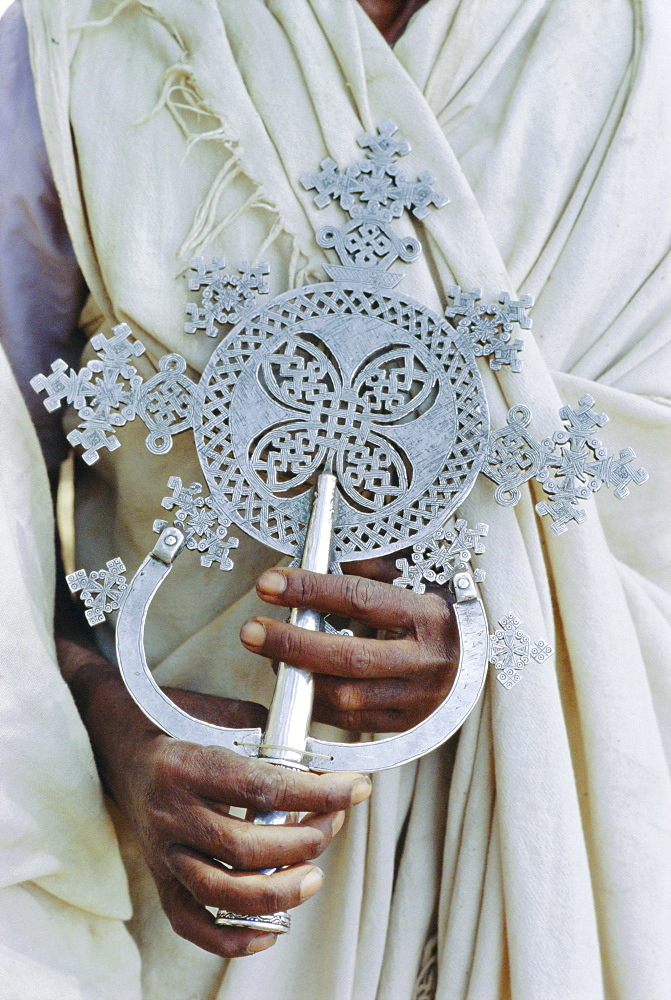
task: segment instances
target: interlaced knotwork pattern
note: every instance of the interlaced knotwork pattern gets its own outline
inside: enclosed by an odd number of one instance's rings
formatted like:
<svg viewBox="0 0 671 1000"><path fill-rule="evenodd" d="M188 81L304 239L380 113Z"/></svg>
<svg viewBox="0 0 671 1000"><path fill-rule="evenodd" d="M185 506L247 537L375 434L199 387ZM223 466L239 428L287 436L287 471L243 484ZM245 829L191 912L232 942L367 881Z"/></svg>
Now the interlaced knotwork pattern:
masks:
<svg viewBox="0 0 671 1000"><path fill-rule="evenodd" d="M327 283L285 294L232 331L214 354L203 376L202 422L196 433L198 451L213 498L232 519L289 554L303 541L310 504L310 489L318 470L336 470L343 501L335 529L335 558L342 559L360 552L393 550L415 535L428 531L456 507L479 471L488 434L486 404L474 359L455 343L449 326L425 307L381 289ZM250 411L267 414L249 449L241 427L249 427ZM446 432L432 443L432 462L425 461L427 436L441 425ZM384 330L385 351L378 353L375 346L381 339ZM431 418L439 400L438 417ZM409 432L416 425L417 440Z"/></svg>
<svg viewBox="0 0 671 1000"><path fill-rule="evenodd" d="M562 534L571 521L582 522L588 515L578 502L587 499L603 486L614 487L614 494L619 500L629 495L629 484L642 484L649 476L644 469L631 467L636 455L630 447L620 450L619 455L610 454L594 434L595 428L604 426L608 420L607 414L594 411L595 400L587 394L579 398L577 409L564 405L558 413L566 427L540 442L525 430L531 419L530 410L522 405L509 410L506 426L490 435L487 459L483 469L484 474L499 484L495 495L498 502L504 505L514 505L520 498L520 485L535 477L550 498L535 505L539 516L550 515L552 532Z"/></svg>

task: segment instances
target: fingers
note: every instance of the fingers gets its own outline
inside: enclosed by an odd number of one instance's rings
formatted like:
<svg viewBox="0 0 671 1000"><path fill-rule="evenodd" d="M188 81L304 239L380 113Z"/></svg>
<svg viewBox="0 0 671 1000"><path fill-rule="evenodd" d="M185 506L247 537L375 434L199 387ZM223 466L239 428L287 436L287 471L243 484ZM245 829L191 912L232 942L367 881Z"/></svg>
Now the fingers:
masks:
<svg viewBox="0 0 671 1000"><path fill-rule="evenodd" d="M454 681L454 670L446 669L441 677L436 676L415 681L395 680L384 682L345 680L333 677L315 677L315 704L313 716L316 720L348 731L359 732L399 732L411 728L427 717L448 694Z"/></svg>
<svg viewBox="0 0 671 1000"><path fill-rule="evenodd" d="M249 915L264 915L296 907L316 893L322 885L324 875L317 866L306 864L283 869L273 873L231 871L185 847L176 847L166 854L166 866L196 901L203 906L218 907Z"/></svg>
<svg viewBox="0 0 671 1000"><path fill-rule="evenodd" d="M323 853L342 824L344 817L343 811L326 814L313 814L300 824L274 825L257 825L216 812L197 802L189 812L188 823L184 823L184 817L177 818L165 828L166 837L175 841L180 848L185 843L195 851L210 858L214 858L239 871L247 871L300 864L313 860Z"/></svg>
<svg viewBox="0 0 671 1000"><path fill-rule="evenodd" d="M296 906L318 891L323 875L312 862L329 844L344 821L344 808L369 796L371 782L359 774L317 775L287 771L264 762L244 759L220 748L203 748L157 736L153 743L154 761L137 828L143 852L156 881L164 910L177 934L207 950L225 957L250 954L273 943L274 939L253 930L218 927L203 906L216 907L249 914L264 914ZM228 815L229 806L238 804L264 813L278 808L288 811L311 811L302 822L283 826L251 824ZM334 801L340 808L323 811L323 804ZM256 870L282 868L271 876Z"/></svg>
<svg viewBox="0 0 671 1000"><path fill-rule="evenodd" d="M240 638L247 649L266 657L314 672L347 677L370 678L385 678L409 674L417 670L418 645L412 640L400 639L392 641L335 635L310 631L266 617L257 617L246 622L241 629Z"/></svg>
<svg viewBox="0 0 671 1000"><path fill-rule="evenodd" d="M154 769L153 784L157 801L168 801L175 787L218 803L246 808L262 813L278 810L292 812L331 813L361 802L370 795L372 787L369 778L355 773L339 772L318 775L311 772L299 772L254 759L245 758L231 751L216 747L202 747L164 737L159 761Z"/></svg>
<svg viewBox="0 0 671 1000"><path fill-rule="evenodd" d="M275 943L277 935L260 932L245 928L219 927L215 924L213 915L207 911L172 873L167 869L163 872L154 874L162 906L176 934L207 951L225 958L238 957L253 954L266 949ZM221 908L227 908L222 900Z"/></svg>
<svg viewBox="0 0 671 1000"><path fill-rule="evenodd" d="M387 628L414 630L417 623L426 620L434 601L442 601L435 595L418 595L410 591L358 576L318 574L295 568L274 568L263 573L257 582L257 592L261 598L271 604L301 608L310 608L321 613L335 613L378 629Z"/></svg>

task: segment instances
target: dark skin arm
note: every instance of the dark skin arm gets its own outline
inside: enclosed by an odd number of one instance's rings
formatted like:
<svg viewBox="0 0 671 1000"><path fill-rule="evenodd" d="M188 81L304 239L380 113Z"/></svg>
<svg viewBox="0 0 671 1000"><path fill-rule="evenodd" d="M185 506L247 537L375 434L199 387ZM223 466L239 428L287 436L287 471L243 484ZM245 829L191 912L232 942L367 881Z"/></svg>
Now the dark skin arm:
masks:
<svg viewBox="0 0 671 1000"><path fill-rule="evenodd" d="M313 775L297 772L246 758L224 749L197 746L169 738L142 714L125 688L117 668L96 650L79 602L74 602L68 592L59 558L55 622L58 660L89 735L103 786L129 820L158 889L162 905L176 933L204 949L226 958L252 954L275 944L275 935L239 928L217 927L206 905L259 915L294 907L318 891L322 882L321 870L311 862L323 852L342 825L346 809L370 796L370 779L356 774ZM201 719L228 727L264 727L266 712L260 705L168 688L165 693L184 710ZM309 813L299 825L259 827L228 815L233 805L259 812L278 810ZM283 868L273 875L255 874L258 868ZM54 497L59 476L50 475ZM230 871L211 859L216 858L237 870Z"/></svg>
<svg viewBox="0 0 671 1000"><path fill-rule="evenodd" d="M227 958L255 953L274 944L275 936L246 929L217 927L205 906L221 907L251 914L261 914L294 907L318 891L323 877L312 861L322 853L342 825L346 809L370 796L370 779L356 774L315 775L297 772L245 758L222 748L196 746L167 737L142 714L128 693L116 668L80 638L57 639L58 658L90 737L99 772L106 789L129 820L156 884L163 907L176 933L204 949ZM240 727L263 725L265 711L258 705L168 688L167 694L187 712L215 724ZM231 805L262 812L281 810L309 813L299 825L258 827L228 815ZM284 867L273 875L256 874L258 868ZM216 857L237 871L230 871L211 859Z"/></svg>

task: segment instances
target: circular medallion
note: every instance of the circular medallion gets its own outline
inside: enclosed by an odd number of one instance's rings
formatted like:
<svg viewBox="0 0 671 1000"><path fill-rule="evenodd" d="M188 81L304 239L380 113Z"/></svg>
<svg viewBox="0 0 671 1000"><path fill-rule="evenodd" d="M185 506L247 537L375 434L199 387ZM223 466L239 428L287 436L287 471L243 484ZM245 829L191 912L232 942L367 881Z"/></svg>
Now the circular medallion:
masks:
<svg viewBox="0 0 671 1000"><path fill-rule="evenodd" d="M337 562L392 552L438 527L466 498L485 460L489 425L484 391L472 352L455 342L453 327L423 305L386 289L335 282L309 286L283 294L236 326L215 350L199 382L197 408L202 421L195 429L197 452L218 513L275 550L290 554L300 553L308 521L314 482L321 471L334 472L339 483L339 500L334 527L333 555Z"/></svg>

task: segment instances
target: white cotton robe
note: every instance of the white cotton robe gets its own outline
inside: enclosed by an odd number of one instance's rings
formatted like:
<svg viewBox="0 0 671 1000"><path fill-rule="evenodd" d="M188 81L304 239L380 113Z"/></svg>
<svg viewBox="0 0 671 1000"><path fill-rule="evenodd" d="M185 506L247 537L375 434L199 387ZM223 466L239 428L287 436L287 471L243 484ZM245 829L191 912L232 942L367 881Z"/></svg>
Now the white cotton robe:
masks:
<svg viewBox="0 0 671 1000"><path fill-rule="evenodd" d="M669 778L669 548L662 498L668 495L671 204L664 194L671 149L671 107L666 96L671 12L661 0L429 0L392 51L354 0L160 0L112 4L74 0L25 0L37 94L49 156L77 257L105 325L125 320L148 348L138 367L147 378L167 350L182 353L195 374L202 370L212 345L183 335L184 269L192 253L271 262L271 294L318 278L326 256L313 235L326 220L298 181L329 154L341 165L359 157L355 137L391 117L412 146L406 172L430 168L451 203L419 224L404 218L397 227L422 239L424 256L408 267L403 289L440 312L450 285L535 295L534 330L524 334L523 373L483 371L494 427L501 427L510 405L529 404L538 439L558 429L558 408L589 392L612 420L602 435L613 449L631 445L652 477L623 503L604 491L586 504L590 519L557 537L533 509L543 492L526 486L517 508L497 507L490 482L480 481L459 513L489 524L484 595L490 624L513 611L529 634L549 641L557 653L508 692L490 676L484 698L453 745L376 780L372 801L356 809L324 860L326 888L296 914L292 934L262 955L225 964L174 937L127 832L120 828L135 910L131 927L143 958L143 997L160 1000L405 1000L434 993L439 1000L667 1000L669 992L671 797ZM233 696L268 700L270 671L237 644L237 627L258 607L250 586L273 555L245 541L237 575L213 582L194 560L176 566L146 639L159 680ZM143 428L129 425L117 452L103 456L80 490L79 563L93 569L118 554L133 572L152 544L151 526L170 475L200 478L192 441L182 434L169 454L148 463ZM78 871L84 887L97 877L85 857ZM65 837L56 815L48 838Z"/></svg>

